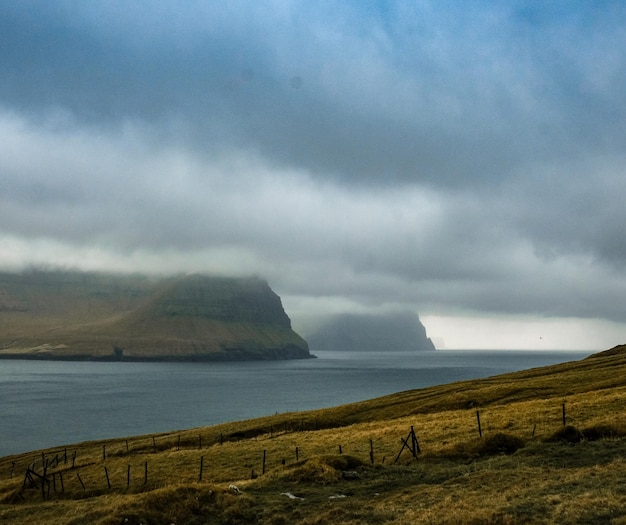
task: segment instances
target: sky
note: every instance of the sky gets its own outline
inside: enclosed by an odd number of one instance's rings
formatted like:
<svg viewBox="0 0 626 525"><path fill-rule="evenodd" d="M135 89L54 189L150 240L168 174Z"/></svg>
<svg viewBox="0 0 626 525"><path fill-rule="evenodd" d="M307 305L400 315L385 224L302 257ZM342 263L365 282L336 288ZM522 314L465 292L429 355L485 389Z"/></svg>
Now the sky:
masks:
<svg viewBox="0 0 626 525"><path fill-rule="evenodd" d="M342 1L131 1L0 0L0 269L53 268L162 274L199 272L220 275L259 275L279 294L296 330L306 335L328 314L416 311L438 348L606 349L626 341L626 4L621 1L346 0Z"/></svg>

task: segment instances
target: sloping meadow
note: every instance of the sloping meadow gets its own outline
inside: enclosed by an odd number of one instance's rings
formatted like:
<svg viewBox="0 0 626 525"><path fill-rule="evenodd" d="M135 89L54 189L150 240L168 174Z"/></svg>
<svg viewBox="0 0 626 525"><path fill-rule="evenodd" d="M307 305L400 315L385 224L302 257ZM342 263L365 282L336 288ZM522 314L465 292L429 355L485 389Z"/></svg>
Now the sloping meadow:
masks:
<svg viewBox="0 0 626 525"><path fill-rule="evenodd" d="M326 410L288 414L164 434L85 443L0 459L0 520L8 523L97 524L142 523L269 523L626 523L626 354L623 347L581 361L489 378L412 391Z"/></svg>

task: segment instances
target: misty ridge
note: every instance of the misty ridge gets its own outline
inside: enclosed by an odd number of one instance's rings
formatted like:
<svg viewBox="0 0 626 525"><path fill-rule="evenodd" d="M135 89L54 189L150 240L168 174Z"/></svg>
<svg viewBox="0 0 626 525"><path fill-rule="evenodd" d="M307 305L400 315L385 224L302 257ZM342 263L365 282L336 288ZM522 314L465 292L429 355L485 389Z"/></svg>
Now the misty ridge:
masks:
<svg viewBox="0 0 626 525"><path fill-rule="evenodd" d="M426 331L417 314L409 311L398 311L384 314L340 314L332 317L326 321L314 332L306 337L311 351L367 351L372 352L401 351L422 351L435 350L434 344L427 336Z"/></svg>
<svg viewBox="0 0 626 525"><path fill-rule="evenodd" d="M156 278L134 275L121 275L75 272L43 272L17 274L0 273L0 358L94 360L245 360L311 358L306 342L292 328L279 296L260 278L227 278L195 274Z"/></svg>
<svg viewBox="0 0 626 525"><path fill-rule="evenodd" d="M155 277L63 271L32 271L19 274L0 273L0 358L45 359L134 360L243 360L303 358L314 357L310 351L412 352L436 349L416 313L407 310L378 314L345 313L329 317L305 340L291 328L291 320L283 308L281 300L265 280L258 278L232 278L198 275Z"/></svg>

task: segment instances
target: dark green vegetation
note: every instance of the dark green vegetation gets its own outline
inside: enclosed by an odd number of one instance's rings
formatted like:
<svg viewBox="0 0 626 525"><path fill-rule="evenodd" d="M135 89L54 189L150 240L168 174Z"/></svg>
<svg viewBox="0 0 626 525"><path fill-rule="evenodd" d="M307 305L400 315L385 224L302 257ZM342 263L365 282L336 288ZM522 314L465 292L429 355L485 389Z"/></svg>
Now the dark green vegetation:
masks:
<svg viewBox="0 0 626 525"><path fill-rule="evenodd" d="M86 443L0 459L0 522L103 525L132 524L328 524L437 523L502 524L537 523L626 524L626 345L584 360L488 378L416 390L325 410L287 414L165 434ZM416 460L401 440L407 441L412 427L420 444Z"/></svg>
<svg viewBox="0 0 626 525"><path fill-rule="evenodd" d="M284 311L280 299L263 280L255 278L243 279L208 277L198 275L164 278L155 278L67 272L32 272L20 274L0 274L0 357L40 359L175 360L220 360L310 358L307 343L292 330L290 320Z"/></svg>

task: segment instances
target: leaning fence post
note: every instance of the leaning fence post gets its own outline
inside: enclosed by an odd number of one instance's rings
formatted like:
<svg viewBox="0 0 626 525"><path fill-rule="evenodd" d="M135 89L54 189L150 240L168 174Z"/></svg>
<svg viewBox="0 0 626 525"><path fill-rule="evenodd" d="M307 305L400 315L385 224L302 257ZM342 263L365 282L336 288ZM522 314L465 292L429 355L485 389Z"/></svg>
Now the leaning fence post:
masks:
<svg viewBox="0 0 626 525"><path fill-rule="evenodd" d="M200 461L199 479L199 483L200 482L202 481L203 473L203 464L204 458L205 457L201 456Z"/></svg>
<svg viewBox="0 0 626 525"><path fill-rule="evenodd" d="M566 426L566 409L565 402L563 402L562 407L562 422L563 426Z"/></svg>
<svg viewBox="0 0 626 525"><path fill-rule="evenodd" d="M46 499L46 495L44 491L45 487L47 483L48 495L49 496L50 485L49 480L47 477L48 461L46 458L43 468L41 483L42 485L42 496L44 501Z"/></svg>
<svg viewBox="0 0 626 525"><path fill-rule="evenodd" d="M106 466L104 466L104 468L105 476L107 481L107 485L110 490L111 486L108 470Z"/></svg>
<svg viewBox="0 0 626 525"><path fill-rule="evenodd" d="M265 474L266 458L266 450L263 450L263 457L262 470L262 474Z"/></svg>
<svg viewBox="0 0 626 525"><path fill-rule="evenodd" d="M476 411L476 413L478 428L479 436L482 437L482 432L480 419L480 415L479 411Z"/></svg>

